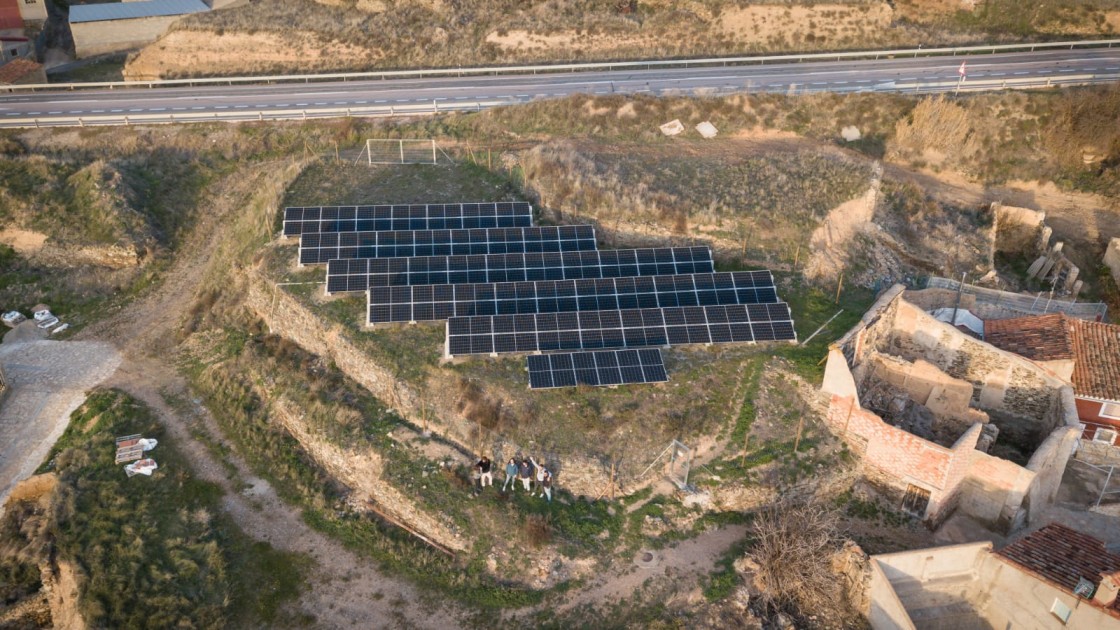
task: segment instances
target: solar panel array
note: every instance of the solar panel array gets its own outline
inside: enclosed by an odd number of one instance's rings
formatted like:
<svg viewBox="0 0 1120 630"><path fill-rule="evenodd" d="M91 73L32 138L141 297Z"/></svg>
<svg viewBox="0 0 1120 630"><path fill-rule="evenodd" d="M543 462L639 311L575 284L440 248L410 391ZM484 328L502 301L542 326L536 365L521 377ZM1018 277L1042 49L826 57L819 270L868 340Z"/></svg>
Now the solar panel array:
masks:
<svg viewBox="0 0 1120 630"><path fill-rule="evenodd" d="M579 385L600 386L662 382L668 379L660 349L644 349L534 355L526 358L531 389L542 389L568 387Z"/></svg>
<svg viewBox="0 0 1120 630"><path fill-rule="evenodd" d="M770 303L779 301L770 271L752 271L574 280L443 285L423 285L370 288L368 303L368 323L433 321L447 318L505 314L530 314L597 310Z"/></svg>
<svg viewBox="0 0 1120 630"><path fill-rule="evenodd" d="M328 262L326 293L365 291L373 287L423 285L462 284L588 279L702 273L715 271L710 250L705 247L667 248L487 255L333 260Z"/></svg>
<svg viewBox="0 0 1120 630"><path fill-rule="evenodd" d="M780 300L770 271L716 272L709 247L671 247L598 251L594 226L533 227L531 206L524 202L295 207L284 209L284 236L299 236L301 265L327 264L326 293L367 292L368 324L446 320L445 351L448 356L526 353L531 389L543 389L581 385L607 386L668 381L660 346L796 340L790 308Z"/></svg>
<svg viewBox="0 0 1120 630"><path fill-rule="evenodd" d="M788 305L782 302L767 304L641 309L524 315L504 315L448 318L445 338L448 355L492 354L650 347L678 345L789 340L795 339L792 317Z"/></svg>
<svg viewBox="0 0 1120 630"><path fill-rule="evenodd" d="M299 261L301 265L323 264L337 259L411 257L521 253L565 252L596 249L595 231L592 226L554 226L550 227L532 227L475 229L306 233L301 236Z"/></svg>
<svg viewBox="0 0 1120 630"><path fill-rule="evenodd" d="M482 203L374 205L350 206L288 207L284 211L283 234L288 238L306 233L455 229L510 227L527 227L532 225L532 206L525 202L487 202Z"/></svg>

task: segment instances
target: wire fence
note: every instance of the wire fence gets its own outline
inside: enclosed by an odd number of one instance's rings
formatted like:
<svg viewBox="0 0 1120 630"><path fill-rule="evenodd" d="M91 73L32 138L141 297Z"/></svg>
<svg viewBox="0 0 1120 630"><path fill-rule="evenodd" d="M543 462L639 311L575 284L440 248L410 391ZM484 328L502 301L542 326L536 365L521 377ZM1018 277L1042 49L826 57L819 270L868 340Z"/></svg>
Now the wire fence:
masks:
<svg viewBox="0 0 1120 630"><path fill-rule="evenodd" d="M1080 319L1103 321L1107 313L1107 306L1102 303L1092 303L1053 299L1051 292L1041 292L1034 296L979 287L943 277L930 277L925 288L948 290L972 297L978 306L985 306L1024 315L1037 315L1051 313L1061 313Z"/></svg>

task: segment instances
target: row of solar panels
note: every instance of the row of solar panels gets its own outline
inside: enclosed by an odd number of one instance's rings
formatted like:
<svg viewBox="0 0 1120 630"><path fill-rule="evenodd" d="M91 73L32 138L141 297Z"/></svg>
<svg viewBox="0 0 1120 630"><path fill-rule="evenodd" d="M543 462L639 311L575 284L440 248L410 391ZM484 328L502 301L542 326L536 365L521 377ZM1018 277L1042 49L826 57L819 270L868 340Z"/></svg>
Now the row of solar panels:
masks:
<svg viewBox="0 0 1120 630"><path fill-rule="evenodd" d="M324 264L337 259L412 257L558 252L596 250L596 234L593 226L547 226L542 227L493 228L487 229L457 229L305 233L300 236L300 265Z"/></svg>
<svg viewBox="0 0 1120 630"><path fill-rule="evenodd" d="M365 291L373 287L422 285L461 284L614 278L645 276L711 273L715 267L708 247L667 248L512 254L333 260L328 262L326 293Z"/></svg>
<svg viewBox="0 0 1120 630"><path fill-rule="evenodd" d="M652 348L669 345L791 340L796 338L789 307L779 301L770 271L715 273L709 247L654 248L598 251L592 226L531 227L532 207L522 203L496 203L292 208L285 209L284 235L300 237L300 264L327 264L327 293L367 291L368 323L447 320L445 338L447 355L567 352L529 357L530 387L558 387L579 384L606 385L667 380L660 352Z"/></svg>
<svg viewBox="0 0 1120 630"><path fill-rule="evenodd" d="M580 385L599 386L663 382L669 381L660 349L643 349L569 353L558 353L546 355L534 355L526 357L531 389L543 389L569 387Z"/></svg>
<svg viewBox="0 0 1120 630"><path fill-rule="evenodd" d="M528 227L532 225L532 206L525 202L487 202L483 203L378 205L350 206L289 207L284 210L283 235L289 237L312 233L399 230L425 230Z"/></svg>
<svg viewBox="0 0 1120 630"><path fill-rule="evenodd" d="M419 285L370 288L368 296L368 323L436 321L456 317L508 314L526 314L669 307L775 303L779 302L770 271L754 271L555 281L489 283L448 285Z"/></svg>
<svg viewBox="0 0 1120 630"><path fill-rule="evenodd" d="M759 342L795 339L791 313L786 303L769 304L621 310L527 315L506 315L448 318L445 338L447 353L451 357L475 354L528 353L561 350L590 350L742 342Z"/></svg>

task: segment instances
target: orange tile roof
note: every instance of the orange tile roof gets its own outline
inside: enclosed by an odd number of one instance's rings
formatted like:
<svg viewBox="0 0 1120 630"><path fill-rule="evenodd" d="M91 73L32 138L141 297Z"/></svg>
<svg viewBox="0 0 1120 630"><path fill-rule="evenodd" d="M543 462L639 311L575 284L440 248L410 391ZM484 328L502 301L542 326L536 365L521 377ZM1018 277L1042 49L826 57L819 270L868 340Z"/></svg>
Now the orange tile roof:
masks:
<svg viewBox="0 0 1120 630"><path fill-rule="evenodd" d="M1061 313L1002 320L985 321L985 341L997 347L1036 361L1074 359L1074 367L1071 380L1076 393L1081 396L1106 400L1120 401L1120 326L1071 318Z"/></svg>
<svg viewBox="0 0 1120 630"><path fill-rule="evenodd" d="M1060 587L1070 593L1082 577L1098 586L1102 580L1102 573L1110 573L1120 570L1120 555L1112 554L1107 551L1103 542L1093 537L1057 523L1053 523L1014 542L995 553L1004 559L1044 580Z"/></svg>
<svg viewBox="0 0 1120 630"><path fill-rule="evenodd" d="M1065 316L1061 314L1050 314L1039 316L1032 316L1010 319L984 321L984 340L999 348L1036 361L1048 361L1074 358L1074 344L1068 327L1064 325Z"/></svg>
<svg viewBox="0 0 1120 630"><path fill-rule="evenodd" d="M1072 379L1075 392L1080 395L1107 400L1120 401L1120 326L1116 325L1067 318L1068 327L1071 331L1074 344L1075 363Z"/></svg>
<svg viewBox="0 0 1120 630"><path fill-rule="evenodd" d="M39 63L23 58L16 58L9 62L0 66L0 84L10 84L24 77L32 72L38 71L42 67Z"/></svg>

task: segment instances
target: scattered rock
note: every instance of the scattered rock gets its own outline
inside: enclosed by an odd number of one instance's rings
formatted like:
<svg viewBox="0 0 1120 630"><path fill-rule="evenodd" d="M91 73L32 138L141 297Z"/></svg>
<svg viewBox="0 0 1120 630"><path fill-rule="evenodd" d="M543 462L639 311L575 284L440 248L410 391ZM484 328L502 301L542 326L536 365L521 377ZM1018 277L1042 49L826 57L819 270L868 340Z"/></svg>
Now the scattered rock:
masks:
<svg viewBox="0 0 1120 630"><path fill-rule="evenodd" d="M850 142L856 141L861 139L862 135L859 129L855 126L844 126L841 131L841 136L845 141Z"/></svg>
<svg viewBox="0 0 1120 630"><path fill-rule="evenodd" d="M712 497L710 491L703 491L686 494L682 502L685 507L699 507L705 509L710 508L712 501Z"/></svg>

